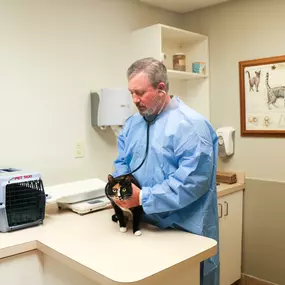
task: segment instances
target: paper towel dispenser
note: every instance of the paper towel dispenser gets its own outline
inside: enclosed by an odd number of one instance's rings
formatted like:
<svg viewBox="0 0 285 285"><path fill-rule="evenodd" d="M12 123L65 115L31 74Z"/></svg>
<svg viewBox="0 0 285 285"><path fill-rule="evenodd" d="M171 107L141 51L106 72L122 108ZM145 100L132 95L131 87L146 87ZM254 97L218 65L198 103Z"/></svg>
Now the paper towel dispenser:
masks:
<svg viewBox="0 0 285 285"><path fill-rule="evenodd" d="M230 127L222 127L217 129L216 131L218 138L218 153L219 157L226 157L230 156L234 154L234 140L235 130L234 128L229 126Z"/></svg>
<svg viewBox="0 0 285 285"><path fill-rule="evenodd" d="M97 92L91 92L91 124L93 128L98 127L103 128L117 126L122 126L128 117L132 116L132 101L130 93L128 89L122 88L104 88Z"/></svg>

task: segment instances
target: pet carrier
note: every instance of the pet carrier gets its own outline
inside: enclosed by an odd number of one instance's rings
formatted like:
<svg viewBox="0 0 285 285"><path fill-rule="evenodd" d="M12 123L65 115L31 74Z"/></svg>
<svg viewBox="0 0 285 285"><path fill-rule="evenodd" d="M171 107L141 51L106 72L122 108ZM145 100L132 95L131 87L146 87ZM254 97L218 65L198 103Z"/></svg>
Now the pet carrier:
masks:
<svg viewBox="0 0 285 285"><path fill-rule="evenodd" d="M0 169L0 232L5 232L12 231L42 224L45 216L45 210L46 198L43 183L40 174L36 172L27 172L13 168L6 169Z"/></svg>

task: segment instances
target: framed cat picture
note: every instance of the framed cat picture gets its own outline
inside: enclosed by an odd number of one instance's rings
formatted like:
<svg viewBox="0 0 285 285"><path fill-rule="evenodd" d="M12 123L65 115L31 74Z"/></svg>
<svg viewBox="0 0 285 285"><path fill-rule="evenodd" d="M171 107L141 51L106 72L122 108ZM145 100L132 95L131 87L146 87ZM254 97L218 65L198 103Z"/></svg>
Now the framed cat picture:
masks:
<svg viewBox="0 0 285 285"><path fill-rule="evenodd" d="M272 137L285 137L285 55L281 56L243 61L239 62L240 96L240 114L241 136Z"/></svg>

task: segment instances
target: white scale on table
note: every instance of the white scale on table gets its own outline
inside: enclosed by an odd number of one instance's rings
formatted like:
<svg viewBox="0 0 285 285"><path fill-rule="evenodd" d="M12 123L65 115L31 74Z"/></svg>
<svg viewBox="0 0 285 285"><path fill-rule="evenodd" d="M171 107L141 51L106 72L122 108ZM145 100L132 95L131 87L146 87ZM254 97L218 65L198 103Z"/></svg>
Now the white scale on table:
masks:
<svg viewBox="0 0 285 285"><path fill-rule="evenodd" d="M81 215L96 211L102 209L106 208L110 205L110 201L105 195L105 188L106 182L96 178L92 179L78 181L56 185L55 186L45 187L46 199L46 203L49 204L57 203L58 207L63 209L68 208L77 213Z"/></svg>

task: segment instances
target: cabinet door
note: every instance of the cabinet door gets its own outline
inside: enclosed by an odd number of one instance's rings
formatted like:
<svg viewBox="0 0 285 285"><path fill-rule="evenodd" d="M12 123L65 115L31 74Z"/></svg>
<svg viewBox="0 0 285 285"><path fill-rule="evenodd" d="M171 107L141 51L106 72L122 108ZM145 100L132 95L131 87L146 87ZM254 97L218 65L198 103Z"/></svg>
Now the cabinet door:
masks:
<svg viewBox="0 0 285 285"><path fill-rule="evenodd" d="M31 251L19 254L6 258L0 259L0 284L7 285L43 285L42 278L43 271L42 266L42 255L37 250Z"/></svg>
<svg viewBox="0 0 285 285"><path fill-rule="evenodd" d="M55 259L45 254L44 253L43 260L44 266L43 281L43 285L81 285L79 284L86 285L98 285L102 284L90 279L82 273L75 270L71 267L70 267ZM110 282L113 284L116 282Z"/></svg>
<svg viewBox="0 0 285 285"><path fill-rule="evenodd" d="M220 285L229 285L235 282L240 279L241 275L241 267L242 245L242 223L243 201L243 191L240 191L218 198L219 219L220 241Z"/></svg>
<svg viewBox="0 0 285 285"><path fill-rule="evenodd" d="M219 225L219 240L220 260L220 285L229 285L226 280L227 278L226 274L227 272L226 263L227 265L227 259L225 247L225 242L223 241L227 238L226 236L225 221L223 217L223 202L224 202L222 198L219 198L218 201L218 205Z"/></svg>

